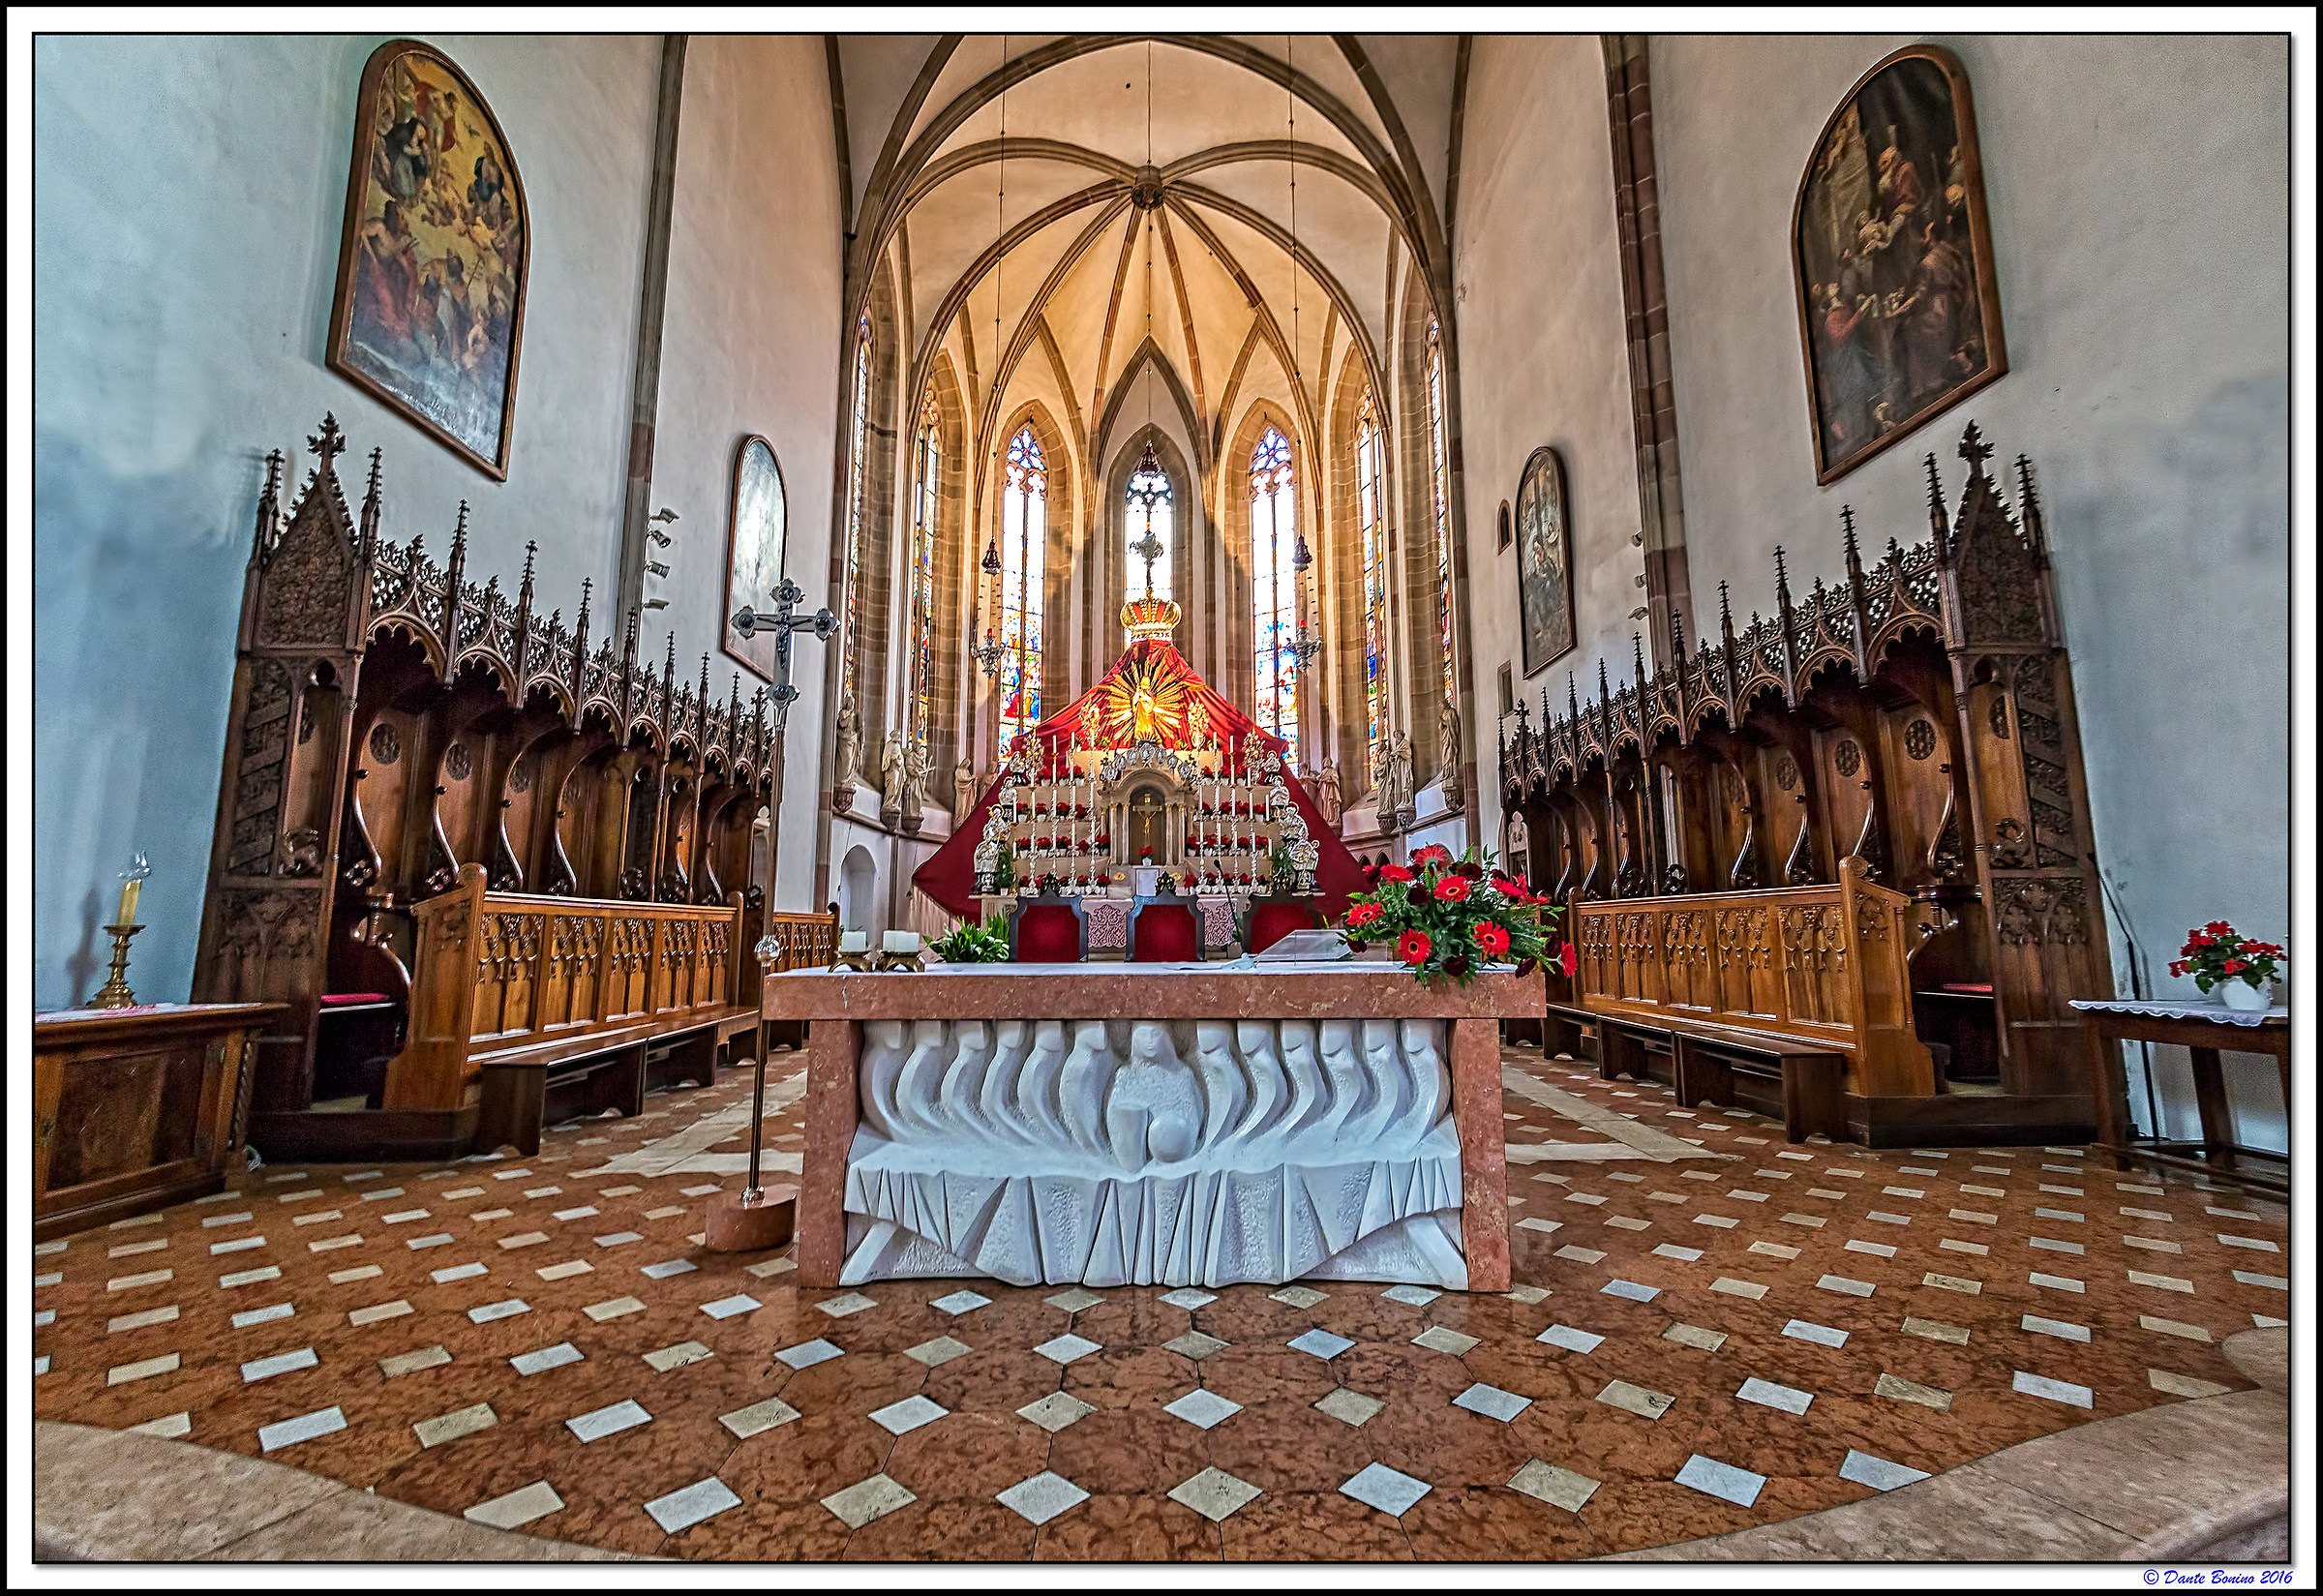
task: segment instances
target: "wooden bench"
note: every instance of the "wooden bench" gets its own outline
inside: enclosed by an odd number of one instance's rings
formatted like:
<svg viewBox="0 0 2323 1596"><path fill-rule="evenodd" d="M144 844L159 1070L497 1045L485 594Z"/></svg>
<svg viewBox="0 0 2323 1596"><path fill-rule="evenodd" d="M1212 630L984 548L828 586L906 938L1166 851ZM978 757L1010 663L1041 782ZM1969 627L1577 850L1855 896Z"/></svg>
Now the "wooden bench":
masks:
<svg viewBox="0 0 2323 1596"><path fill-rule="evenodd" d="M688 1015L471 1055L480 1071L481 1094L477 1144L486 1150L511 1144L528 1157L538 1153L542 1128L615 1109L627 1116L642 1112L649 1091L686 1079L709 1085L731 1037L756 1026L756 1012L735 1006L711 1016Z"/></svg>
<svg viewBox="0 0 2323 1596"><path fill-rule="evenodd" d="M481 868L466 864L452 889L418 905L407 1042L388 1066L382 1094L384 1109L445 1109L476 1104L478 1143L536 1151L544 1113L558 1121L611 1106L635 1112L652 1084L650 1060L659 1051L665 1078L711 1079L720 1043L756 1023L756 1008L740 996L739 893L717 905L660 904L488 892Z"/></svg>
<svg viewBox="0 0 2323 1596"><path fill-rule="evenodd" d="M1580 1006L1548 1004L1544 1028L1562 1037L1563 1050L1582 1058L1587 1036L1596 1038L1595 1060L1601 1079L1612 1081L1625 1074L1639 1081L1667 1078L1683 1106L1752 1107L1783 1120L1787 1140L1796 1144L1817 1133L1839 1140L1847 1137L1845 1082L1848 1048L1842 1044L1748 1027L1708 1023L1669 1016L1648 1020L1594 1012ZM1765 1093L1737 1088L1737 1082L1768 1084ZM1666 1060L1667 1075L1655 1068L1655 1060Z"/></svg>

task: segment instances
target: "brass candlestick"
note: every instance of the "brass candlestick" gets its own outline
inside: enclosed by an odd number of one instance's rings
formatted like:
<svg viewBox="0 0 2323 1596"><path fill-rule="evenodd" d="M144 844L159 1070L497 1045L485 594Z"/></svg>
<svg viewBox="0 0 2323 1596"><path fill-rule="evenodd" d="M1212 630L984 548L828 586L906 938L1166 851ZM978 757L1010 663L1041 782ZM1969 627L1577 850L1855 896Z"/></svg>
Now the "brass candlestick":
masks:
<svg viewBox="0 0 2323 1596"><path fill-rule="evenodd" d="M126 975L131 938L144 927L138 924L114 924L104 927L114 941L109 979L86 1006L93 1009L122 1009L136 1006L136 1000L127 981Z"/></svg>

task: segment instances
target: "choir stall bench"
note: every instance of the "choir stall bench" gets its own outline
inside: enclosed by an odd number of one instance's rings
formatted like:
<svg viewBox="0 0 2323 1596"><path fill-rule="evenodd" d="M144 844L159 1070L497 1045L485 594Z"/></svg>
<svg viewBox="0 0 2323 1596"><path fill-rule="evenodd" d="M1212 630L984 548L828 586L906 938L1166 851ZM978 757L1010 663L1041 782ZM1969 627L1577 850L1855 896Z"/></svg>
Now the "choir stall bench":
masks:
<svg viewBox="0 0 2323 1596"><path fill-rule="evenodd" d="M409 1042L388 1067L382 1100L389 1110L479 1101L477 1147L514 1146L528 1156L537 1152L542 1126L615 1109L627 1116L642 1112L648 1091L684 1079L708 1085L730 1038L756 1026L756 1009L735 1001L739 970L739 895L716 906L576 899L486 891L482 868L468 864L451 890L418 905Z"/></svg>

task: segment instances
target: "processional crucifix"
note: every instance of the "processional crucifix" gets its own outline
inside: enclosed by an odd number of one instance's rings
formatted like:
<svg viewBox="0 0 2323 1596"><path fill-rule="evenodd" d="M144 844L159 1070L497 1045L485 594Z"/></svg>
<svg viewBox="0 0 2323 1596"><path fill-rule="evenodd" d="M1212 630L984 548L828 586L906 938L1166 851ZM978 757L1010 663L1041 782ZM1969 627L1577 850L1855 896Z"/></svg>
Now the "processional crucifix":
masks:
<svg viewBox="0 0 2323 1596"><path fill-rule="evenodd" d="M739 1200L713 1197L708 1214L707 1245L715 1251L756 1250L782 1244L795 1232L796 1194L768 1204L760 1183L768 1040L763 999L757 1023L748 1175ZM771 615L762 615L745 605L730 619L732 628L746 638L764 630L776 633L775 683L769 696L774 708L774 730L780 735L786 723L788 708L800 696L791 682L791 654L794 634L810 630L818 641L828 641L839 624L828 606L807 617L794 614L805 591L786 575L771 592L776 604ZM769 962L773 949L770 934L753 950L764 962Z"/></svg>

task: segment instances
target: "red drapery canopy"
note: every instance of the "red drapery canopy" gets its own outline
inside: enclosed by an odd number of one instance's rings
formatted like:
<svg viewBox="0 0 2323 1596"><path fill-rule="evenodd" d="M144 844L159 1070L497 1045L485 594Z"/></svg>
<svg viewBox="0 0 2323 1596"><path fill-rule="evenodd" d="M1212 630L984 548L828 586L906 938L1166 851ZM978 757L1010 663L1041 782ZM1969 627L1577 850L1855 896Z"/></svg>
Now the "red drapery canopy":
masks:
<svg viewBox="0 0 2323 1596"><path fill-rule="evenodd" d="M1042 749L1041 771L1063 770L1075 747L1115 748L1148 738L1170 750L1216 743L1232 750L1236 769L1246 738L1253 734L1276 754L1288 747L1208 685L1167 640L1142 637L1131 644L1103 678L1084 695L1027 733ZM974 854L1002 783L996 779L938 851L915 873L914 882L933 901L957 917L976 915ZM1344 913L1348 894L1367 887L1358 862L1320 814L1296 774L1285 768L1283 784L1318 849L1316 904L1333 920Z"/></svg>

